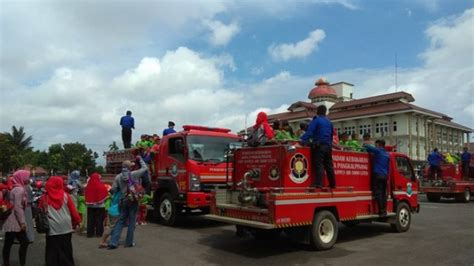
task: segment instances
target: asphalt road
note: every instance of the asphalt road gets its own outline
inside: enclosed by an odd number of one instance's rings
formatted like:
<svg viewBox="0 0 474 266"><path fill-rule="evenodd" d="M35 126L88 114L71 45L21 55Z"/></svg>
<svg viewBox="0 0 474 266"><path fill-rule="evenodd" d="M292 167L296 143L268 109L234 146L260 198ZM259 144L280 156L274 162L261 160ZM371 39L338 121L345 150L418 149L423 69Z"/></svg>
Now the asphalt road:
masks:
<svg viewBox="0 0 474 266"><path fill-rule="evenodd" d="M235 227L206 220L200 217L190 217L173 228L152 224L138 227L136 231L136 247L111 250L98 249L98 239L89 239L81 235L73 235L74 251L76 265L106 265L110 266L119 265L291 265L474 265L474 202L464 204L446 200L440 203L428 203L422 195L421 203L422 207L420 214L414 214L410 231L400 234L392 233L389 225L376 223L364 224L351 228L340 225L338 243L332 250L321 252L312 251L307 245L292 241L284 236L272 241L258 241L250 237L239 238L235 236ZM29 248L27 265L44 265L44 237L39 235L37 241ZM17 245L12 252L12 265L18 265L17 254Z"/></svg>

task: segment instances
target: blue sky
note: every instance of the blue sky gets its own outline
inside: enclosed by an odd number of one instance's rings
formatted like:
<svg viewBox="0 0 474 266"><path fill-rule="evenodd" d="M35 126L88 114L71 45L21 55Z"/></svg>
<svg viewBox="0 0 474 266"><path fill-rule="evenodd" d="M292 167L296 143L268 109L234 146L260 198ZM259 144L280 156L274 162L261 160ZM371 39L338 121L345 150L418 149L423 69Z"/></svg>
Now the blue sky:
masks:
<svg viewBox="0 0 474 266"><path fill-rule="evenodd" d="M228 127L237 130L254 120L257 112L263 110L272 113L284 111L294 101L305 100L316 79L325 75L331 82L346 81L355 84L355 97L364 97L395 91L394 64L397 53L399 89L413 94L417 105L450 115L459 123L474 128L474 64L473 1L412 0L390 1L329 0L205 1L104 1L97 3L82 1L10 1L0 0L0 105L0 131L9 131L12 125L25 127L26 132L33 135L35 148L43 149L54 143L80 141L100 152L114 140L120 143L118 120L126 109L132 109L138 123L135 134L161 132L169 119L179 124L199 124Z"/></svg>

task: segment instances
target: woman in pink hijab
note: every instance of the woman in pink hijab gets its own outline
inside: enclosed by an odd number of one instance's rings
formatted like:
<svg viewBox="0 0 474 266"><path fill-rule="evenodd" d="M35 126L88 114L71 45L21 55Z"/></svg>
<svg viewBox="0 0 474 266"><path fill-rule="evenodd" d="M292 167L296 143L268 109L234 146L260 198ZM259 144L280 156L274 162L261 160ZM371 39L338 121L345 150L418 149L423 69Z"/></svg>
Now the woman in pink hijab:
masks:
<svg viewBox="0 0 474 266"><path fill-rule="evenodd" d="M3 225L3 230L5 233L5 238L2 252L3 258L3 265L10 266L10 251L15 238L20 242L19 257L20 265L25 265L27 250L29 243L26 232L27 228L25 214L25 208L27 203L25 187L30 177L30 172L25 170L19 170L14 173L12 180L13 188L8 194L8 199L14 207L12 212Z"/></svg>

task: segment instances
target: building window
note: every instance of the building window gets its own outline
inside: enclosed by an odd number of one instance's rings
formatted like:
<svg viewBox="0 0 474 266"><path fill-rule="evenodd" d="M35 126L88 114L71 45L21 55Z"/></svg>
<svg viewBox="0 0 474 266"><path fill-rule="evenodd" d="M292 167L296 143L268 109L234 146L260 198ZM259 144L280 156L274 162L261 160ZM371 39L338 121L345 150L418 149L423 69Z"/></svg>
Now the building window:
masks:
<svg viewBox="0 0 474 266"><path fill-rule="evenodd" d="M356 127L354 126L350 126L352 127L345 127L344 129L344 133L349 134L347 135L351 135L355 133L356 131Z"/></svg>
<svg viewBox="0 0 474 266"><path fill-rule="evenodd" d="M379 125L381 124L377 123L376 123L375 127L375 131L377 134L380 133L380 126Z"/></svg>
<svg viewBox="0 0 474 266"><path fill-rule="evenodd" d="M360 125L359 128L359 135L362 135L366 133L370 134L371 132L371 126L370 124L368 125Z"/></svg>
<svg viewBox="0 0 474 266"><path fill-rule="evenodd" d="M353 97L353 93L350 93L350 99L354 98Z"/></svg>
<svg viewBox="0 0 474 266"><path fill-rule="evenodd" d="M393 131L396 132L397 130L397 122L395 121L393 121Z"/></svg>

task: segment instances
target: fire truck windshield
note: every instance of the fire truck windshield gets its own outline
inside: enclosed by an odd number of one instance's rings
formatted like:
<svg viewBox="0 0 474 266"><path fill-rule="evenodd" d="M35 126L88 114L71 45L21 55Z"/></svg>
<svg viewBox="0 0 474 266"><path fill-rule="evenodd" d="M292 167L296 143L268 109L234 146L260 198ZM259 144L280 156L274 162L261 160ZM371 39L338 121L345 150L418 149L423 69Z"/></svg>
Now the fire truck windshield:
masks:
<svg viewBox="0 0 474 266"><path fill-rule="evenodd" d="M189 159L201 162L220 163L225 161L225 157L226 151L231 143L235 143L238 141L234 138L221 137L201 136L188 136L187 142L188 148L188 153Z"/></svg>

